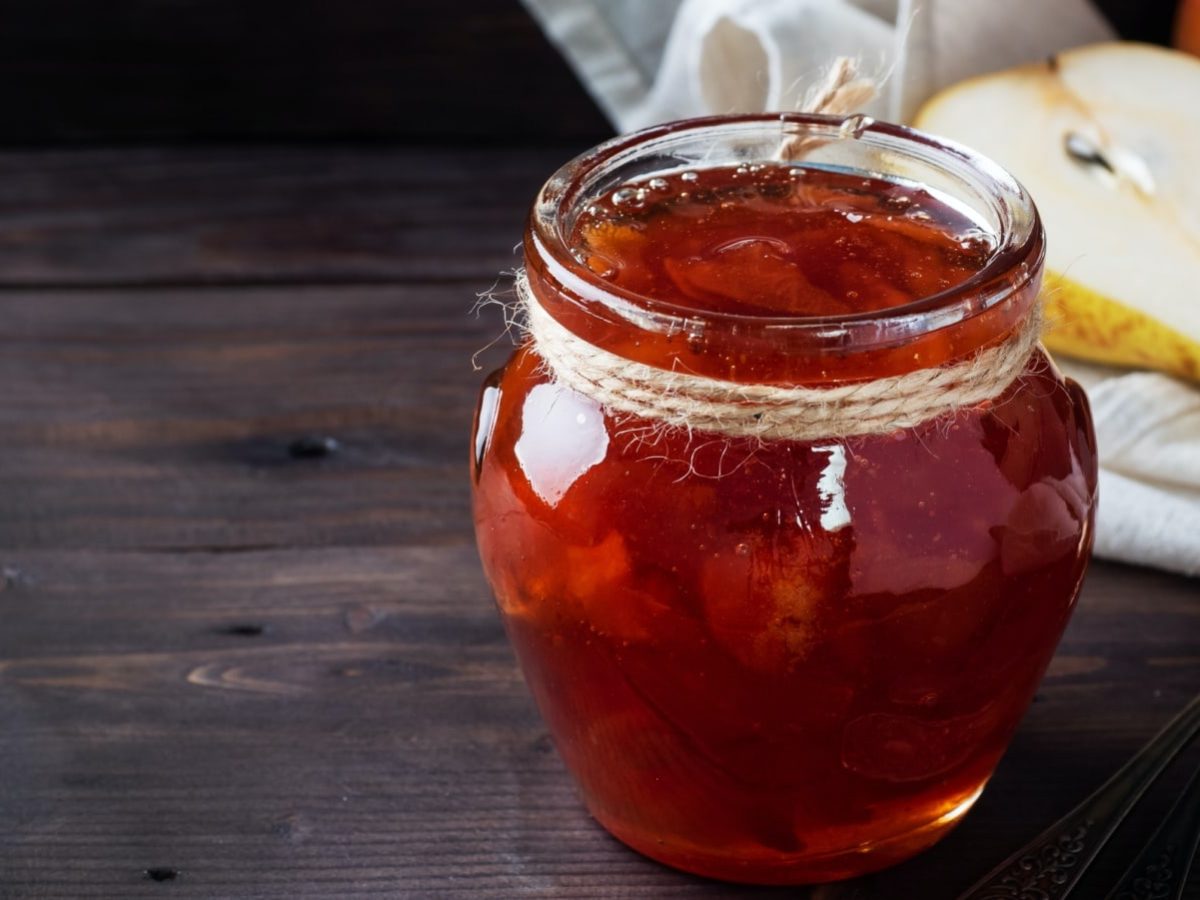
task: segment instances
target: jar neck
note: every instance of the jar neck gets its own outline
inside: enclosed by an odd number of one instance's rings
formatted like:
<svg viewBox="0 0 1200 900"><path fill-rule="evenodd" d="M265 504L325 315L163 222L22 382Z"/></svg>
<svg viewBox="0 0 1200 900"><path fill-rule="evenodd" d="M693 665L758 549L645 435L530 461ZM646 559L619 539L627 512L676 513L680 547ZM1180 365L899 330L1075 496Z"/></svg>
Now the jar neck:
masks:
<svg viewBox="0 0 1200 900"><path fill-rule="evenodd" d="M846 139L842 118L790 114L718 118L674 123L612 140L562 167L543 187L531 212L523 247L532 298L566 329L593 345L634 362L733 382L817 386L874 379L951 364L1004 341L1026 322L1038 298L1044 253L1044 234L1034 205L1021 186L997 165L962 147L898 126L874 122ZM685 166L693 168L769 159L784 139L807 138L816 164L927 186L978 216L995 237L995 250L979 271L947 290L889 309L826 317L744 315L679 307L664 298L638 295L600 277L574 257L569 243L578 212L613 187Z"/></svg>
<svg viewBox="0 0 1200 900"><path fill-rule="evenodd" d="M525 262L532 299L572 333L591 344L629 360L664 369L742 383L799 385L813 387L902 375L915 370L950 365L1004 341L1025 324L1037 301L1045 247L1039 231L1025 258L973 287L969 302L950 309L937 305L881 320L858 317L789 319L707 314L699 311L679 315L652 308L562 267L530 233L525 240Z"/></svg>

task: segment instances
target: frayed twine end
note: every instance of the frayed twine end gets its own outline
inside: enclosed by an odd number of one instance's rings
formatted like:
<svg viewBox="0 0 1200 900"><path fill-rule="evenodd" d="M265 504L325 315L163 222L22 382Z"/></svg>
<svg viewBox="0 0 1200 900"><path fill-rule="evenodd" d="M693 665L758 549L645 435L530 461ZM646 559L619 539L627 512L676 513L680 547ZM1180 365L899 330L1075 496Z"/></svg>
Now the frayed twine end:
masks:
<svg viewBox="0 0 1200 900"><path fill-rule="evenodd" d="M472 370L476 372L483 371L478 358L508 336L514 345L526 337L527 330L527 318L525 312L525 303L517 288L518 282L526 277L522 267L501 272L495 283L489 288L476 294L476 299L469 313L478 318L485 309L495 307L500 308L504 326L501 332L472 354L471 359ZM508 286L501 286L506 281Z"/></svg>
<svg viewBox="0 0 1200 900"><path fill-rule="evenodd" d="M810 89L799 111L813 114L847 115L860 111L862 106L874 99L878 91L877 82L872 78L860 76L857 60L841 55L836 58L822 81Z"/></svg>

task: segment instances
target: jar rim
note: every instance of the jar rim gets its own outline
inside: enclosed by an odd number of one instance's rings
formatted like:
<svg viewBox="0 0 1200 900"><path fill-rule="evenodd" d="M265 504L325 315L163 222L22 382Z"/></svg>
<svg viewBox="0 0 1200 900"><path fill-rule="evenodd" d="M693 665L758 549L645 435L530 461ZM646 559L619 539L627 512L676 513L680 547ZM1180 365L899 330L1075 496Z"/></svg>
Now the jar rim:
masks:
<svg viewBox="0 0 1200 900"><path fill-rule="evenodd" d="M698 322L732 328L742 333L758 331L844 349L848 343L878 346L904 342L969 319L1005 301L1039 275L1045 252L1042 222L1031 196L1012 174L989 158L961 144L908 127L859 116L835 116L801 113L764 113L678 120L609 139L566 163L549 178L538 193L530 215L525 254L535 256L550 277L585 304L597 303L624 319L658 331L677 330ZM661 153L665 159L685 141L747 138L754 135L786 139L812 137L824 143L856 139L883 153L916 159L985 198L997 226L993 233L995 246L984 266L953 286L898 306L839 315L763 315L711 310L686 306L630 290L601 277L573 255L570 246L572 213L593 199L585 193L607 171ZM638 180L673 169L664 168L640 170ZM706 168L705 161L699 159L676 168ZM882 173L861 169L866 176L889 177ZM747 156L745 162L767 160Z"/></svg>

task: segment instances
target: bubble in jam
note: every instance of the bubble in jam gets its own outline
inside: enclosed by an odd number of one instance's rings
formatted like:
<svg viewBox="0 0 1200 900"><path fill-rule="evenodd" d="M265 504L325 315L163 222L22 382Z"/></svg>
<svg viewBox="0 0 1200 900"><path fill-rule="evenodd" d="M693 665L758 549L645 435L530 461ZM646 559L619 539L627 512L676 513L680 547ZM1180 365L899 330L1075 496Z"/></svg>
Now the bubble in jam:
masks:
<svg viewBox="0 0 1200 900"><path fill-rule="evenodd" d="M622 186L611 192L611 204L590 206L576 221L570 243L581 260L604 279L645 296L705 311L754 315L831 316L897 307L961 284L985 266L995 247L994 236L978 221L959 211L947 200L913 185L788 164L758 164L672 172Z"/></svg>

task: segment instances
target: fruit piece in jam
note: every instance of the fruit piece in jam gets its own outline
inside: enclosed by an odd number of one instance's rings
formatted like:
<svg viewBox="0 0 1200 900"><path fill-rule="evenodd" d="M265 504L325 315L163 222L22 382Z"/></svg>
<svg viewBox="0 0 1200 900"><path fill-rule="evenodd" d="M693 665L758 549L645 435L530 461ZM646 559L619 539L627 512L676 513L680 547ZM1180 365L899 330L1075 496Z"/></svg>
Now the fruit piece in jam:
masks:
<svg viewBox="0 0 1200 900"><path fill-rule="evenodd" d="M575 221L572 241L576 255L606 281L636 293L704 311L758 315L817 316L843 315L903 305L959 284L982 267L992 250L992 240L976 222L919 188L854 174L777 165L757 165L656 177L630 195L627 187L588 207Z"/></svg>

